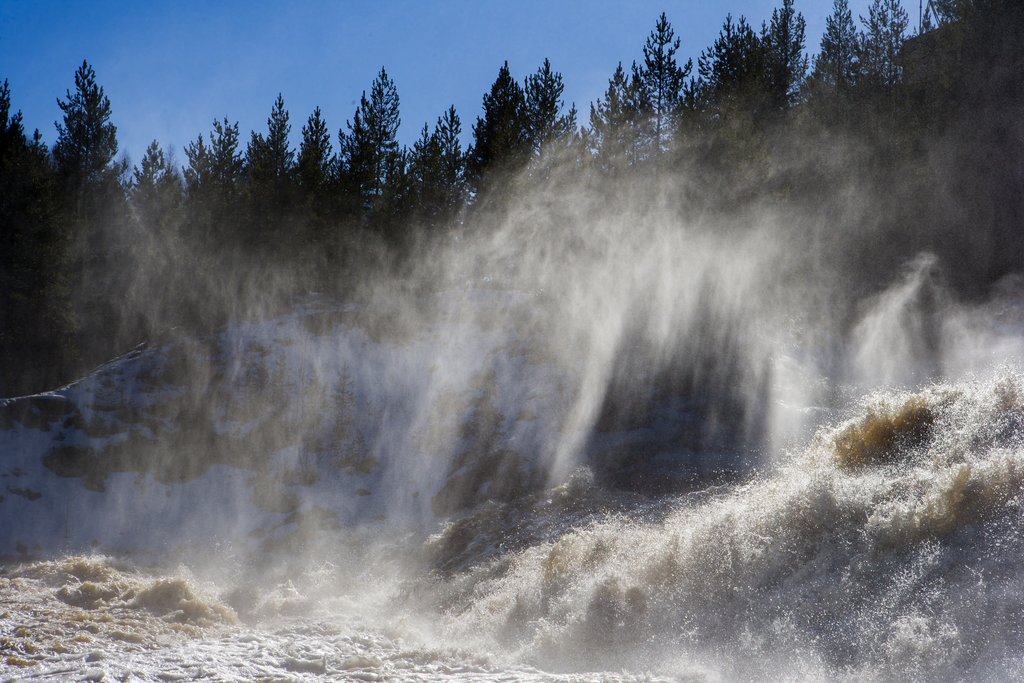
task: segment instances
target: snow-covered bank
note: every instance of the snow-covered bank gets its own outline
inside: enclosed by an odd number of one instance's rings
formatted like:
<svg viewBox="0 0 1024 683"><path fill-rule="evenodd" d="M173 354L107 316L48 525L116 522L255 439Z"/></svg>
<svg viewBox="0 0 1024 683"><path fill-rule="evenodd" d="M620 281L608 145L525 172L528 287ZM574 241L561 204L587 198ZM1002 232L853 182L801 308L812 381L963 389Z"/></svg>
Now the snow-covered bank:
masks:
<svg viewBox="0 0 1024 683"><path fill-rule="evenodd" d="M535 462L555 423L535 416L554 416L565 389L555 366L508 346L511 332L456 325L409 331L365 324L358 309L312 300L288 315L231 327L214 336L140 349L109 363L78 382L48 394L4 400L0 406L0 510L0 554L34 556L93 548L117 552L257 544L276 542L304 527L340 528L365 522L400 528L433 524L436 513L450 513L476 501L478 494L501 498L544 479ZM499 481L486 476L498 468L508 475Z"/></svg>

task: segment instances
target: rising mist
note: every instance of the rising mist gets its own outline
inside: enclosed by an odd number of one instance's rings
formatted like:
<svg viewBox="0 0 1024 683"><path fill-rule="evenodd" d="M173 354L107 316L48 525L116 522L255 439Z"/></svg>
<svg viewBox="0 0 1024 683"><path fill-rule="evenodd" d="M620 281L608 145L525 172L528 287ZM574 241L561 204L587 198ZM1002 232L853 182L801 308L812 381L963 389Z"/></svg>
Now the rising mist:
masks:
<svg viewBox="0 0 1024 683"><path fill-rule="evenodd" d="M93 635L113 674L202 676L178 647L224 662L222 675L409 675L537 678L605 671L709 679L777 676L802 679L1001 678L1019 671L1021 504L1024 467L1020 205L1020 74L1009 67L1020 49L994 25L1020 11L978 3L902 46L899 82L885 84L865 60L855 89L843 90L820 57L801 88L769 69L774 27L797 19L786 2L759 35L741 19L702 55L687 92L677 65L678 107L663 112L649 100L610 128L616 92L641 96L654 71L618 72L583 130L558 99L560 78L547 62L520 87L503 66L463 156L452 109L407 157L369 154L356 116L339 135L341 159L330 163L318 111L307 123L293 187L269 172L276 134L287 148L287 114L279 97L264 135L254 133L244 161L227 118L189 148L184 179L155 146L124 197L110 200L116 168L52 180L80 201L40 220L77 225L76 240L48 236L59 272L44 288L54 316L74 303L57 371L7 373L9 384L37 392L0 402L2 553L11 560L0 589L39 638L20 632L0 649L8 667L80 666ZM749 70L730 83L722 69L733 28L747 40ZM358 111L398 106L384 69ZM671 29L663 15L643 52L672 47ZM528 118L546 82L556 107L548 118ZM504 148L508 112L523 117L519 142ZM74 642L75 624L88 622L92 636ZM34 385L74 371L70 384Z"/></svg>

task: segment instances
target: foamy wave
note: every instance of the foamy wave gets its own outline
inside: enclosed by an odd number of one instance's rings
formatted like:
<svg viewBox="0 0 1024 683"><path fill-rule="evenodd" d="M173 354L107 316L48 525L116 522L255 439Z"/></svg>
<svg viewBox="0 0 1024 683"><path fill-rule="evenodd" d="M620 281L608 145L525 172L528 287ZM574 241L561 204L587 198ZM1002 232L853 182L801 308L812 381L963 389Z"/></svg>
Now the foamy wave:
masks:
<svg viewBox="0 0 1024 683"><path fill-rule="evenodd" d="M525 658L551 668L589 669L664 666L679 659L710 664L732 676L763 676L777 667L815 677L950 676L973 670L990 675L1023 655L1010 635L1024 627L1021 578L1005 568L1024 552L1019 532L1024 496L1024 411L1020 403L1022 378L1010 374L996 381L934 387L915 394L876 394L848 421L820 430L808 450L795 454L775 472L704 500L685 500L662 521L639 523L628 518L609 518L465 573L451 582L442 600L448 602L450 636L480 643L503 643Z"/></svg>
<svg viewBox="0 0 1024 683"><path fill-rule="evenodd" d="M155 576L141 571L128 563L102 556L74 556L57 560L31 563L9 568L0 574L0 596L5 622L16 626L0 640L0 661L11 668L21 668L68 659L74 660L95 649L125 653L146 651L195 638L238 622L233 610L201 590L189 576Z"/></svg>

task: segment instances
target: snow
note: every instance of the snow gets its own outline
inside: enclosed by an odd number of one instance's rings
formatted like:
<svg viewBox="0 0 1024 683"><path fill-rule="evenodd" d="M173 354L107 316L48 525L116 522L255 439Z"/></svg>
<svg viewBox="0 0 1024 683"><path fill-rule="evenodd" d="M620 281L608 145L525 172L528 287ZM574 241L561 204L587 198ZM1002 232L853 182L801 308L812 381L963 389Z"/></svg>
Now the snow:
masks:
<svg viewBox="0 0 1024 683"><path fill-rule="evenodd" d="M458 435L480 401L488 400L508 427L504 445L530 470L550 435L552 420L513 420L522 412L551 416L565 391L550 364L532 364L525 356L498 352L510 341L508 330L455 325L412 332L360 325L357 307L330 305L314 299L282 316L233 326L207 339L187 339L133 352L101 367L84 379L54 392L2 401L0 416L14 416L0 433L0 515L8 522L0 528L0 556L47 556L59 551L97 549L113 552L174 552L176 547L240 545L239 552L294 531L300 520L317 518L324 527L382 523L392 528L421 528L436 523L431 502L469 444Z"/></svg>

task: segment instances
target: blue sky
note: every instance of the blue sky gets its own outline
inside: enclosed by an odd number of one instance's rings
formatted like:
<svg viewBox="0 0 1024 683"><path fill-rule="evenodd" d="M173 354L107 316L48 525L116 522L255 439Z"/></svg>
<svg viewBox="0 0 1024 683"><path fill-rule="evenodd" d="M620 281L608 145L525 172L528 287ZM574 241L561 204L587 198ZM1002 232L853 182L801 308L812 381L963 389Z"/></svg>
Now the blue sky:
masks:
<svg viewBox="0 0 1024 683"><path fill-rule="evenodd" d="M396 83L401 100L401 142L411 144L425 121L432 123L452 103L462 118L465 140L481 108L481 99L505 59L520 82L547 57L566 80L566 102L575 102L584 122L591 102L601 95L617 63L641 59L641 46L660 12L665 11L682 42L681 53L695 59L714 40L727 13L746 16L755 27L770 17L775 0L735 0L724 4L691 0L596 0L588 2L529 0L502 3L479 0L306 1L282 2L113 1L79 2L0 0L0 78L10 80L14 108L24 112L27 129L39 128L48 144L55 138L54 122L61 116L55 100L73 85L73 71L88 58L111 101L121 149L136 162L152 138L173 150L178 164L184 163L183 147L220 116L239 121L245 141L251 129L263 130L274 98L280 91L290 112L296 145L301 127L314 107L320 105L337 143L337 131L351 118L359 97L383 65ZM796 7L806 17L808 52L816 52L833 0L796 0ZM868 0L848 0L855 17L867 13ZM917 7L907 7L916 20Z"/></svg>

